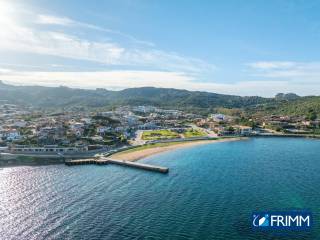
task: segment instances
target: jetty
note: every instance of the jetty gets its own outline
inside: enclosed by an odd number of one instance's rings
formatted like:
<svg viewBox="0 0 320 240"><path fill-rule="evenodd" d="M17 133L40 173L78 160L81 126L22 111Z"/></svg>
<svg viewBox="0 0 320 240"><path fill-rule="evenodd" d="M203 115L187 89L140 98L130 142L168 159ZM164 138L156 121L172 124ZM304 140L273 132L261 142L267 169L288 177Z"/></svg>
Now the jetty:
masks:
<svg viewBox="0 0 320 240"><path fill-rule="evenodd" d="M99 158L84 159L72 160L67 160L66 159L65 164L69 166L78 165L85 165L92 164L99 165L114 164L119 165L136 168L152 171L162 173L168 173L170 168L153 165L136 162L121 160L114 159L110 158L102 157Z"/></svg>

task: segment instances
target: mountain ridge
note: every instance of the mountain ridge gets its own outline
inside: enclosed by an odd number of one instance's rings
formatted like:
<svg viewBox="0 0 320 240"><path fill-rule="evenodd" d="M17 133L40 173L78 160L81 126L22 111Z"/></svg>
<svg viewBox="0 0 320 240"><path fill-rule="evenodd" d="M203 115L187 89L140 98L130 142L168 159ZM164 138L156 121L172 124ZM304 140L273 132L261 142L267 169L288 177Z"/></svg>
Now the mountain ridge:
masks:
<svg viewBox="0 0 320 240"><path fill-rule="evenodd" d="M33 86L16 86L7 84L0 80L0 100L7 100L12 103L18 104L29 105L41 108L73 108L77 107L90 108L111 108L126 105L132 106L143 105L153 105L158 107L184 110L194 112L198 111L202 113L214 112L219 108L233 109L234 108L246 111L253 112L257 111L265 113L287 113L294 114L294 107L296 104L300 108L304 107L309 108L307 103L310 102L310 106L318 113L320 113L320 96L311 96L301 97L293 93L285 94L281 93L272 98L268 98L256 96L242 96L214 93L202 91L192 91L169 88L143 87L137 88L129 88L117 91L98 88L94 90L90 90L77 88L71 88L63 86L57 87ZM300 109L302 115L310 110L306 111Z"/></svg>

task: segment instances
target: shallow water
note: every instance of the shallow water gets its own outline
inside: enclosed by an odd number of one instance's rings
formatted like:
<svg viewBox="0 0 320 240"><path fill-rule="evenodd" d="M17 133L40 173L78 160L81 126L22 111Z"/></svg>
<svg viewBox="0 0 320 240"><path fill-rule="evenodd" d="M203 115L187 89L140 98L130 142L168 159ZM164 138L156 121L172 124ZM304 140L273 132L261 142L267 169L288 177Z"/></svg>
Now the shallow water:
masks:
<svg viewBox="0 0 320 240"><path fill-rule="evenodd" d="M320 173L320 140L280 138L255 138L250 140L199 145L159 154L143 160L145 162L170 167L170 173L166 175L118 166L93 166L95 165L69 167L62 165L5 168L0 171L0 239L174 239L242 239L320 239ZM308 209L313 212L315 223L312 232L276 233L255 232L251 230L251 213L256 210L286 210L289 209Z"/></svg>

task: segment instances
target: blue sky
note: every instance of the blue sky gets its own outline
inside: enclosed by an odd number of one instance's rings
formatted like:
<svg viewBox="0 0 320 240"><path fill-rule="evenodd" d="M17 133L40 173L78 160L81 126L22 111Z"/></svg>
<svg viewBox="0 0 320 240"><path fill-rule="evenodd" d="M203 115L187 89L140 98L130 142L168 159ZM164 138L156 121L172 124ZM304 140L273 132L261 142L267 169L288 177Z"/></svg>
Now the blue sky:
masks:
<svg viewBox="0 0 320 240"><path fill-rule="evenodd" d="M320 47L320 1L314 1L191 1L128 1L92 1L71 0L65 1L31 0L27 1L11 0L0 0L0 78L8 83L28 85L64 86L87 88L95 88L100 87L117 90L130 87L153 86L207 91L228 94L272 96L279 92L295 92L302 95L320 95L320 61L319 57Z"/></svg>

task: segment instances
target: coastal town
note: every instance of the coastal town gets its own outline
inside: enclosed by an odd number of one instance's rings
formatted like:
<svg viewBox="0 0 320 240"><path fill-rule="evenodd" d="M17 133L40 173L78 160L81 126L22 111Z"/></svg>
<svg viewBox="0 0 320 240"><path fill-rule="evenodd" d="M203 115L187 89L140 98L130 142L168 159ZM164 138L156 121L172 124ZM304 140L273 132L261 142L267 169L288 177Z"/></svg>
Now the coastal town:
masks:
<svg viewBox="0 0 320 240"><path fill-rule="evenodd" d="M177 1L166 0L0 0L0 240L320 240L320 5L320 0L250 0Z"/></svg>
<svg viewBox="0 0 320 240"><path fill-rule="evenodd" d="M214 139L232 137L268 135L275 136L320 136L319 126L320 120L315 117L269 116L247 118L238 116L231 116L220 113L214 113L204 116L173 109L163 109L153 106L125 106L116 108L110 111L83 112L79 111L57 112L49 112L2 102L0 106L0 152L10 154L24 154L63 157L70 155L76 157L86 157L101 153L112 153L124 148L154 143Z"/></svg>

